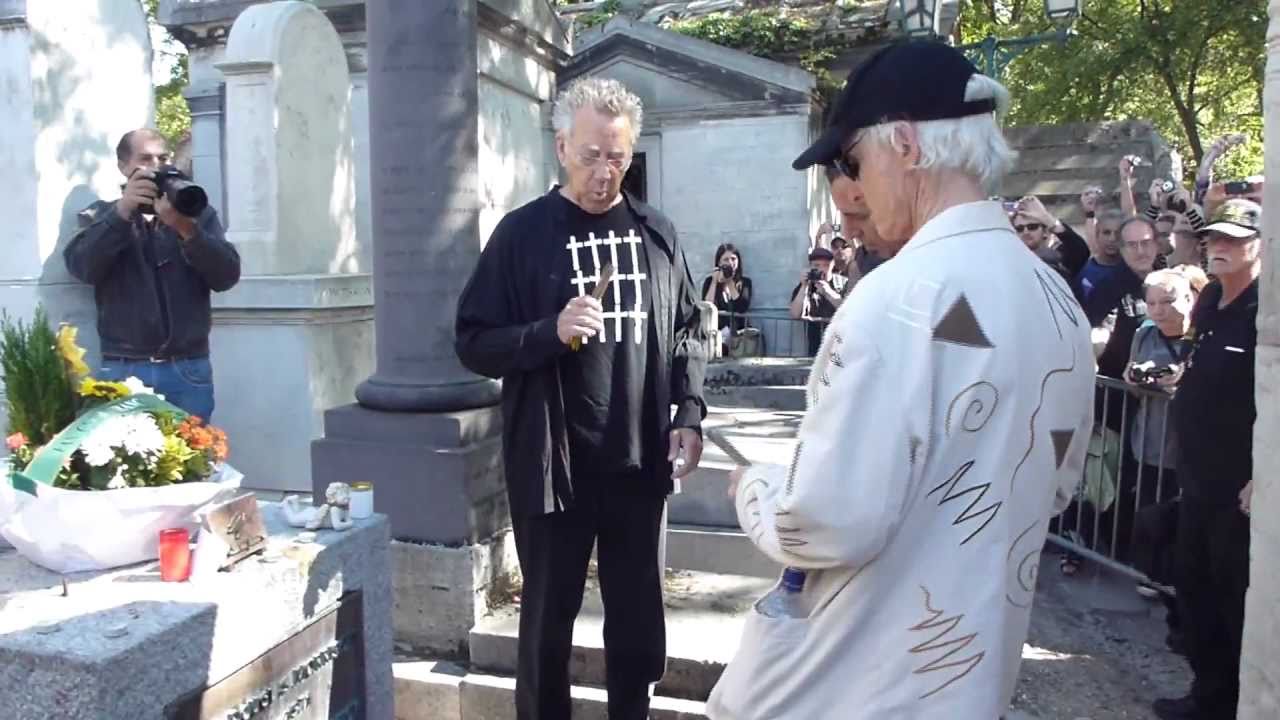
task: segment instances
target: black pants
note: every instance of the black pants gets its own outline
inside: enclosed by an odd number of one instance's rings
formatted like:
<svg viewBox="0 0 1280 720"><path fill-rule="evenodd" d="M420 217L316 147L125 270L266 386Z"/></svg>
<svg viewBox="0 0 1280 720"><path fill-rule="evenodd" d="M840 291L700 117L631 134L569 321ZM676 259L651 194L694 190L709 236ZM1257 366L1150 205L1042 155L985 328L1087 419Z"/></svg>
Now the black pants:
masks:
<svg viewBox="0 0 1280 720"><path fill-rule="evenodd" d="M649 685L662 678L666 657L661 568L658 563L659 537L665 497L611 492L604 489L580 500L579 506L560 513L513 519L514 536L524 581L520 622L516 699L518 720L569 720L571 712L569 666L574 621L580 610L592 547L596 544L600 587L605 610L604 635L609 720L643 720L648 717Z"/></svg>
<svg viewBox="0 0 1280 720"><path fill-rule="evenodd" d="M1239 689L1238 683L1246 592L1249 581L1249 520L1235 504L1207 504L1194 497L1184 497L1180 503L1177 540L1179 571L1176 588L1180 605L1188 656L1194 675L1192 694L1203 706L1216 709L1226 717L1234 717Z"/></svg>

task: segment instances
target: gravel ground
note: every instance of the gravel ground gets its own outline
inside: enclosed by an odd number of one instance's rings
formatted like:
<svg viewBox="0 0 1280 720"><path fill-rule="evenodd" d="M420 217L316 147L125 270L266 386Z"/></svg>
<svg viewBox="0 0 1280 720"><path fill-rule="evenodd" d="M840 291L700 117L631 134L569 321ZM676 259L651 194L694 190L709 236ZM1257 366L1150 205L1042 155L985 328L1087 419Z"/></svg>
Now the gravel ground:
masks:
<svg viewBox="0 0 1280 720"><path fill-rule="evenodd" d="M1014 707L1040 720L1107 720L1156 718L1150 707L1155 698L1184 695L1190 685L1190 671L1185 661L1165 648L1164 606L1138 596L1131 581L1086 565L1078 575L1069 578L1060 575L1056 553L1045 553L1020 680L1015 694Z"/></svg>

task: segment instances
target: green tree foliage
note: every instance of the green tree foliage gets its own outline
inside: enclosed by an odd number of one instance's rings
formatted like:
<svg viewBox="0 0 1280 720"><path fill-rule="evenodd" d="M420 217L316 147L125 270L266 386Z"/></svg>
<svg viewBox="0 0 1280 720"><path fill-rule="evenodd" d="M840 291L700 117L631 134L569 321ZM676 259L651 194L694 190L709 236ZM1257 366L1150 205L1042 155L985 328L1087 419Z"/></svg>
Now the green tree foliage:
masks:
<svg viewBox="0 0 1280 720"><path fill-rule="evenodd" d="M1219 162L1217 176L1224 179L1262 172L1262 95L1267 17L1265 0L1085 0L1082 17L1075 24L1076 35L1065 45L1042 46L1011 62L1002 78L1015 96L1010 125L1044 124L1125 119L1149 119L1185 160L1184 172L1191 177L1206 149L1218 136L1235 132L1245 133L1250 141ZM1023 36L1050 30L1041 0L966 0L958 30L959 42L975 42L990 34L1003 38Z"/></svg>
<svg viewBox="0 0 1280 720"><path fill-rule="evenodd" d="M188 83L188 59L185 52L177 52L157 46L154 52L172 54L174 62L168 81L155 87L156 127L166 138L172 149L190 131L191 117L187 102L182 92ZM157 18L158 0L144 0L149 25L154 28L159 27ZM161 33L165 38L169 38L167 31L161 29Z"/></svg>

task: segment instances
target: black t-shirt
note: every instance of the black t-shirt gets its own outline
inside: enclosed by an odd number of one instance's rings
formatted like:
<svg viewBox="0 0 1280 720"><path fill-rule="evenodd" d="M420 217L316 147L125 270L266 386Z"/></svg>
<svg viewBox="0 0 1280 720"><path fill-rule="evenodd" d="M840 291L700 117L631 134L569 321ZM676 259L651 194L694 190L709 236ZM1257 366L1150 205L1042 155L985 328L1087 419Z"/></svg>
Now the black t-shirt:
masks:
<svg viewBox="0 0 1280 720"><path fill-rule="evenodd" d="M652 336L652 300L645 237L623 203L600 215L588 213L566 199L557 198L568 206L566 236L557 240L561 245L567 298L592 294L602 269L611 263L615 271L603 299L605 333L584 341L578 351L567 353L560 362L572 472L578 485L602 474L622 474L642 469L656 448L656 440L646 436L646 429L655 427L647 398L653 382L657 341Z"/></svg>
<svg viewBox="0 0 1280 720"><path fill-rule="evenodd" d="M1185 494L1198 500L1224 504L1234 504L1239 492L1252 477L1253 426L1256 419L1255 380L1255 355L1257 339L1258 283L1256 279L1242 294L1225 307L1218 307L1222 297L1222 285L1216 281L1205 287L1192 314L1194 341L1174 400L1173 413L1180 444L1179 482Z"/></svg>

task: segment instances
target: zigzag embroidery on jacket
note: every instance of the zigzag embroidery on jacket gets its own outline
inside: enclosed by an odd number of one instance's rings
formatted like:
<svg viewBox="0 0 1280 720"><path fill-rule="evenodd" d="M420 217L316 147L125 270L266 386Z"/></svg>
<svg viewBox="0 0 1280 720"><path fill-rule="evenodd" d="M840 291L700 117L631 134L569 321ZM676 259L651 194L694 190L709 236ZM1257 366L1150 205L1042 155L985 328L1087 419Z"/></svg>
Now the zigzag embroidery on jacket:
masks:
<svg viewBox="0 0 1280 720"><path fill-rule="evenodd" d="M952 635L964 618L963 614L943 617L944 611L933 608L931 602L931 595L926 587L921 586L925 599L925 609L929 617L909 629L912 633L939 629L937 634L910 649L911 654L935 653L950 648L947 652L935 658L912 672L916 675L921 675L960 668L964 669L941 685L919 697L925 699L936 694L969 674L985 657L985 651L980 651L968 657L952 660L953 657L963 652L974 642L978 634L973 633L956 637Z"/></svg>
<svg viewBox="0 0 1280 720"><path fill-rule="evenodd" d="M975 508L982 502L990 487L990 483L983 483L970 486L957 493L955 490L960 481L975 464L972 460L960 466L949 479L932 489L926 496L931 497L940 490L947 489L938 503L939 507L968 495L976 494L952 524L956 526L984 516L985 520L962 541L961 545L965 544L985 528L995 517L1004 501L996 501L976 511Z"/></svg>

